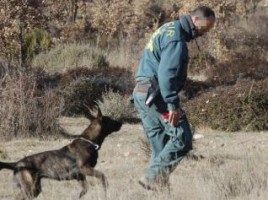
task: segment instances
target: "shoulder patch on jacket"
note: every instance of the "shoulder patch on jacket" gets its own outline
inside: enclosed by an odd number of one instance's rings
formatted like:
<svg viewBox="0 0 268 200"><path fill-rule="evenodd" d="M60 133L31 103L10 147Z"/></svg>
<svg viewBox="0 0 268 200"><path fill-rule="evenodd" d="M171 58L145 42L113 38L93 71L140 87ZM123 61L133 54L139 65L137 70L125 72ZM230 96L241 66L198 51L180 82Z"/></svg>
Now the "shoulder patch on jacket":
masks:
<svg viewBox="0 0 268 200"><path fill-rule="evenodd" d="M165 24L160 27L154 32L146 46L146 49L148 49L152 52L153 52L155 48L160 48L160 45L168 43L168 42L177 40L181 37L179 37L180 34L177 26L176 28L176 24L177 25L176 21L172 21ZM157 37L161 37L161 40L160 38L162 44L158 44L159 46L155 46L157 43L156 39Z"/></svg>
<svg viewBox="0 0 268 200"><path fill-rule="evenodd" d="M161 27L159 28L154 32L146 46L146 49L149 49L152 53L154 49L154 47L153 42L155 38L159 35L162 35L164 31L163 28L164 27Z"/></svg>

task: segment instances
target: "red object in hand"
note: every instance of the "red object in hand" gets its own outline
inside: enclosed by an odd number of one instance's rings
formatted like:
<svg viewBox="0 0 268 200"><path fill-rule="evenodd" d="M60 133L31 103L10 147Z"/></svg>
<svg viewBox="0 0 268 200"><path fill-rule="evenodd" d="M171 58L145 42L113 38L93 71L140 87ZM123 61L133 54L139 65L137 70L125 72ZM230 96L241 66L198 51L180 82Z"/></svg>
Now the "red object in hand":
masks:
<svg viewBox="0 0 268 200"><path fill-rule="evenodd" d="M169 119L169 112L165 112L167 113L161 113L161 115L164 120L164 121L168 121Z"/></svg>
<svg viewBox="0 0 268 200"><path fill-rule="evenodd" d="M182 110L180 109L177 110L169 111L162 113L161 114L162 119L167 123L168 122L173 126L177 126L180 121L180 120L184 114Z"/></svg>

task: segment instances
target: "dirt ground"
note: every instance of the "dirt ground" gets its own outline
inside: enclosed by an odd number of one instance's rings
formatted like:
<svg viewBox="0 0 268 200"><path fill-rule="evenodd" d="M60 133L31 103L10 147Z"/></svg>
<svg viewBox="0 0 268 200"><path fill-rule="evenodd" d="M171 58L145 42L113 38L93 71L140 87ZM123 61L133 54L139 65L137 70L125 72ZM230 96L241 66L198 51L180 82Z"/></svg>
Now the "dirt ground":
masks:
<svg viewBox="0 0 268 200"><path fill-rule="evenodd" d="M109 186L107 195L107 199L111 200L120 199L124 200L151 199L159 200L167 199L171 200L190 199L202 199L206 200L225 199L268 199L268 132L248 133L239 132L237 133L230 133L218 132L207 129L198 129L196 132L203 135L203 138L194 141L194 148L190 154L184 159L170 177L171 187L170 192L166 191L156 192L148 191L141 188L137 182L143 171L148 165L149 160L148 155L143 149L142 140L144 140L143 130L140 124L125 124L120 131L109 136L105 141L99 153L99 159L96 168L105 173L109 182ZM47 150L57 149L69 143L70 140L61 138L48 140L28 139L15 140L8 142L0 141L0 159L6 161L15 161L25 156L35 153ZM76 181L57 181L44 179L42 182L42 192L37 199L60 199L64 200L73 199L77 199L81 189L79 185ZM12 172L7 170L0 171L0 199L15 199L17 190L12 181ZM61 125L69 132L73 134L80 134L89 122L85 119L65 118L61 120ZM83 199L105 199L104 193L98 180L88 177L88 181L90 185L88 193Z"/></svg>

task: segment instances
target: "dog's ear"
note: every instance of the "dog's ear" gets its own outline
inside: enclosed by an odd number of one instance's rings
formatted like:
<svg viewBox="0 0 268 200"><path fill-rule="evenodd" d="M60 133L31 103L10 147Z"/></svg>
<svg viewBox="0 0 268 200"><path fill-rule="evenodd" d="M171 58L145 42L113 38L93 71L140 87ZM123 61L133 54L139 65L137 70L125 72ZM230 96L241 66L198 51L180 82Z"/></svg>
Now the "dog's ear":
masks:
<svg viewBox="0 0 268 200"><path fill-rule="evenodd" d="M103 116L101 111L98 105L97 109L98 107L97 117L96 118L100 120L102 120L102 116Z"/></svg>
<svg viewBox="0 0 268 200"><path fill-rule="evenodd" d="M85 103L84 105L87 109L88 110L85 115L88 119L92 121L93 120L95 119L102 120L102 116L103 116L101 111L98 105L97 108L97 114L94 115L96 115L95 117L92 113L92 111ZM96 112L95 110L94 114Z"/></svg>
<svg viewBox="0 0 268 200"><path fill-rule="evenodd" d="M92 112L90 108L85 104L82 104L87 108L87 112L85 112L85 117L89 119L91 121L95 119L96 119L96 117L92 115Z"/></svg>

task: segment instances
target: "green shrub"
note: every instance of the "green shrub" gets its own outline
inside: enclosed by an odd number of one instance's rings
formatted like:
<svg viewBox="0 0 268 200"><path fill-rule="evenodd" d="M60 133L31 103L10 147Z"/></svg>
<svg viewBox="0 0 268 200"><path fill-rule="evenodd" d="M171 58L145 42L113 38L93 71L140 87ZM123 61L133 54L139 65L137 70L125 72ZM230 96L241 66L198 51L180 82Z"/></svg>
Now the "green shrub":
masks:
<svg viewBox="0 0 268 200"><path fill-rule="evenodd" d="M0 158L3 159L7 159L8 158L8 154L6 150L4 149L0 149ZM2 148L2 147L1 146L1 148Z"/></svg>
<svg viewBox="0 0 268 200"><path fill-rule="evenodd" d="M32 60L33 57L39 53L43 51L48 50L52 43L52 39L48 32L45 30L41 28L35 28L30 32L26 33L25 38L26 45L28 58L30 60Z"/></svg>

